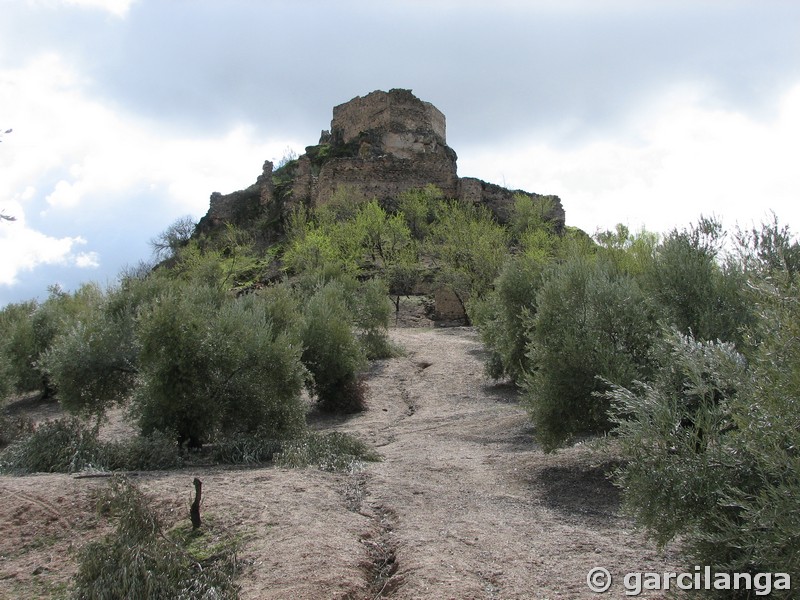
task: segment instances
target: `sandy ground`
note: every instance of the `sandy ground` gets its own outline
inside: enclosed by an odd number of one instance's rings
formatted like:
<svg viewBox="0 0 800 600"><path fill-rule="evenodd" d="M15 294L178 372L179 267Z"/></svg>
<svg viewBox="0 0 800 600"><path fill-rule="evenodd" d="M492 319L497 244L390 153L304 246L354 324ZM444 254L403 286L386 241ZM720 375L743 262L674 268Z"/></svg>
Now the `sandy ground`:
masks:
<svg viewBox="0 0 800 600"><path fill-rule="evenodd" d="M203 515L217 531L228 531L245 539L239 553L243 599L393 598L400 599L530 599L625 598L621 577L626 571L677 571L678 556L648 544L621 513L619 493L603 475L612 465L603 454L584 444L547 456L534 445L529 421L512 388L484 380L480 343L473 329L392 329L392 339L408 350L405 356L374 364L369 375L369 410L352 418L314 419L313 428L350 432L377 448L384 460L348 474L331 474L312 469L204 469L142 474L135 479L155 503L168 525L187 518L194 476L204 482ZM75 567L76 549L109 531L109 524L94 512L94 496L106 481L58 475L0 478L0 598L62 598ZM601 596L587 589L586 573L595 566L605 566L617 580L609 593ZM113 432L126 430L115 418ZM658 592L638 597L661 598Z"/></svg>

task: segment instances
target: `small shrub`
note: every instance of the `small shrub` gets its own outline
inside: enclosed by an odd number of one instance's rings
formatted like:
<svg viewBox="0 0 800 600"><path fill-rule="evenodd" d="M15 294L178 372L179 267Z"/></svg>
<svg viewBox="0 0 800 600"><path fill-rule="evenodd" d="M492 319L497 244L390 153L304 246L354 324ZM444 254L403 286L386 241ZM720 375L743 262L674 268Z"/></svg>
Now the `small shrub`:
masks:
<svg viewBox="0 0 800 600"><path fill-rule="evenodd" d="M13 443L0 454L0 470L7 472L25 473L46 472L55 472L68 473L77 472L91 466L97 466L102 454L96 431L88 427L80 420L73 418L56 420L40 424L33 433Z"/></svg>
<svg viewBox="0 0 800 600"><path fill-rule="evenodd" d="M607 432L611 426L607 413L609 406L608 400L597 394L608 390L607 380L628 386L632 381L646 379L650 365L650 348L656 331L655 323L646 299L632 278L614 273L608 265L578 256L554 268L545 279L537 296L537 313L528 326L531 331L529 354L532 369L524 384L525 396L537 431L536 436L547 451L566 443L575 435Z"/></svg>
<svg viewBox="0 0 800 600"><path fill-rule="evenodd" d="M0 333L2 333L1 347L4 355L4 368L10 390L21 392L33 391L41 389L42 383L40 373L36 370L35 365L40 349L34 333L32 317L39 306L36 301L29 301L24 303L10 304L0 311Z"/></svg>
<svg viewBox="0 0 800 600"><path fill-rule="evenodd" d="M374 462L380 460L380 456L358 439L346 434L337 432L326 434L312 433L298 440L288 442L280 453L275 455L275 463L280 466L294 468L303 468L313 465L324 471L339 472L351 472L358 469L361 462Z"/></svg>
<svg viewBox="0 0 800 600"><path fill-rule="evenodd" d="M174 432L180 445L187 441L191 447L198 447L222 434L267 430L277 439L296 436L304 427L304 416L300 398L305 372L300 361L300 349L296 332L275 330L267 312L259 304L259 298L229 299L204 286L184 286L165 296L140 318L139 336L141 343L141 386L135 391L134 400L144 435L153 431Z"/></svg>
<svg viewBox="0 0 800 600"><path fill-rule="evenodd" d="M356 325L360 332L359 337L366 356L369 360L389 358L395 355L395 351L388 337L388 323L391 312L391 302L388 296L388 288L385 282L379 279L370 279L362 284L356 298Z"/></svg>
<svg viewBox="0 0 800 600"><path fill-rule="evenodd" d="M530 332L528 325L536 312L536 294L541 286L544 267L543 261L523 254L508 261L495 282L495 289L484 298L470 303L469 310L470 318L478 329L489 355L486 365L487 375L495 379L510 377L513 381L521 383L526 373L531 372L526 353Z"/></svg>
<svg viewBox="0 0 800 600"><path fill-rule="evenodd" d="M137 369L136 353L132 338L131 328L112 318L101 308L92 311L63 334L57 337L49 349L43 354L39 364L57 390L59 400L64 408L74 414L99 415L112 405L124 403L134 386Z"/></svg>
<svg viewBox="0 0 800 600"><path fill-rule="evenodd" d="M33 432L33 425L31 421L23 417L13 417L7 414L0 409L0 449L4 448L20 438Z"/></svg>
<svg viewBox="0 0 800 600"><path fill-rule="evenodd" d="M800 306L796 285L783 290L753 281L760 316L755 330L749 332L747 361L730 343L697 341L689 336L672 335L659 355L659 375L650 385L612 390L619 440L626 460L618 475L628 509L660 544L678 537L693 563L709 565L713 571L751 573L788 573L796 577L800 569L800 525L796 501L800 495L800 413L797 409L800 399L798 368L800 364ZM794 598L792 592L774 590L770 598ZM728 597L750 598L748 594Z"/></svg>
<svg viewBox="0 0 800 600"><path fill-rule="evenodd" d="M347 297L344 287L339 282L332 282L320 288L307 302L302 337L304 347L302 361L311 374L310 391L314 394L321 409L328 412L352 413L365 409L364 386L357 375L366 362L364 352L353 331L351 315L346 302Z"/></svg>
<svg viewBox="0 0 800 600"><path fill-rule="evenodd" d="M214 557L200 560L187 549L164 535L161 523L138 488L123 478L114 478L101 502L101 508L117 520L116 531L101 541L87 544L79 553L73 596L77 600L98 600L110 598L145 598L153 600L195 600L225 600L238 598L238 591L233 581L235 570L235 546Z"/></svg>
<svg viewBox="0 0 800 600"><path fill-rule="evenodd" d="M212 455L214 460L223 464L246 465L262 464L273 459L274 454L280 452L284 442L264 435L254 434L247 435L239 434L216 440L213 446Z"/></svg>
<svg viewBox="0 0 800 600"><path fill-rule="evenodd" d="M730 261L722 266L717 262L724 235L718 222L702 218L698 225L683 231L673 230L656 249L655 258L642 274L641 281L651 297L655 299L666 319L680 331L701 340L719 340L741 343L743 329L753 322L753 314L745 294L746 287L744 274L740 268Z"/></svg>
<svg viewBox="0 0 800 600"><path fill-rule="evenodd" d="M122 441L116 441L101 444L98 459L98 466L108 470L125 470L129 471L148 470L163 470L181 467L183 463L181 452L172 436L162 432L155 431L148 436L138 436Z"/></svg>

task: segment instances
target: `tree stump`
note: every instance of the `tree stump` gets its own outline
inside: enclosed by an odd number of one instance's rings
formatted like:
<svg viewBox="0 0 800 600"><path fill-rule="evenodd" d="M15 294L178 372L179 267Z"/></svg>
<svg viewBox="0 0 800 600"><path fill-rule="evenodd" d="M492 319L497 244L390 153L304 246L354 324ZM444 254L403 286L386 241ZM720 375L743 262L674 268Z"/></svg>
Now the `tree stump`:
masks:
<svg viewBox="0 0 800 600"><path fill-rule="evenodd" d="M190 518L194 529L201 527L200 509L201 497L202 481L194 477L195 497L190 509Z"/></svg>

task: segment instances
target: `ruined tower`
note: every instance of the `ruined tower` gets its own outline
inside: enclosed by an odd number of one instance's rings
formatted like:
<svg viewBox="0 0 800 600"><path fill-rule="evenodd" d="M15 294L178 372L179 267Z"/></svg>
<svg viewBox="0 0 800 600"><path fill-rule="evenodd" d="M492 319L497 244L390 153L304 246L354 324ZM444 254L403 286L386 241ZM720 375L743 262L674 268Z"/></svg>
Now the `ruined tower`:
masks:
<svg viewBox="0 0 800 600"><path fill-rule="evenodd" d="M542 196L520 190L511 190L473 178L459 178L457 174L457 154L446 144L446 120L444 114L431 104L414 96L410 90L393 89L387 92L375 91L334 107L330 130L323 131L318 145L308 147L302 156L273 174L271 162L265 163L263 172L254 185L244 190L227 195L213 194L209 212L199 224L201 228L231 221L237 222L249 220L255 215L266 213L278 222L297 205L316 206L324 204L340 189L365 199L375 199L392 208L402 192L432 184L443 192L444 197L474 204L483 204L490 208L501 223L507 221L517 195ZM558 230L564 226L564 211L557 196L548 196L552 208L548 217Z"/></svg>

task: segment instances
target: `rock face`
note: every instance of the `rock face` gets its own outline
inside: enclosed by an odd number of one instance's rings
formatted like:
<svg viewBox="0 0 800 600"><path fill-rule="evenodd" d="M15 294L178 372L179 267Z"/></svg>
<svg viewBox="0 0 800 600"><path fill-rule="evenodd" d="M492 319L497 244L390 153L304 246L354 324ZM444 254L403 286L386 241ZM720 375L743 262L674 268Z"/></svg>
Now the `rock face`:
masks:
<svg viewBox="0 0 800 600"><path fill-rule="evenodd" d="M376 198L385 205L392 206L401 192L431 184L437 186L445 197L488 206L501 223L508 220L515 195L520 194L539 199L544 196L519 190L513 191L472 178L458 178L456 165L457 155L446 143L446 118L436 107L415 97L410 90L394 89L388 92L376 91L334 107L330 131L323 131L318 145L307 147L305 154L274 172L272 163L266 161L261 177L247 189L227 195L212 193L209 212L198 225L201 230L226 222L243 223L265 215L279 223L296 205L317 206L328 202L336 191L343 188L366 199ZM558 196L547 196L550 206L548 217L559 231L564 225L565 214Z"/></svg>

